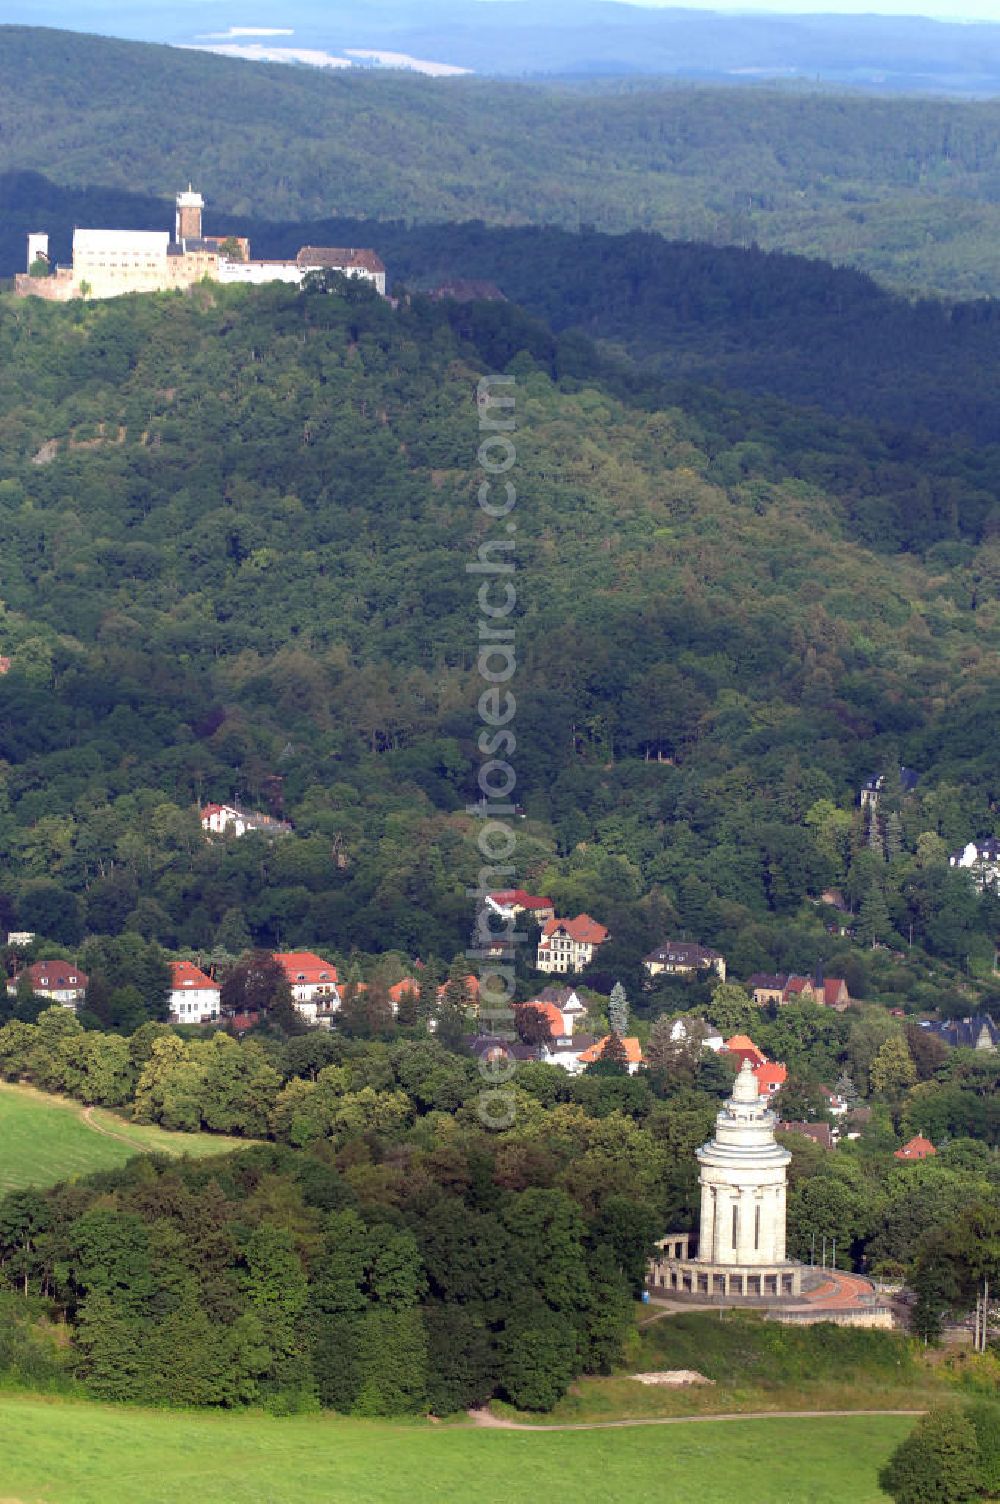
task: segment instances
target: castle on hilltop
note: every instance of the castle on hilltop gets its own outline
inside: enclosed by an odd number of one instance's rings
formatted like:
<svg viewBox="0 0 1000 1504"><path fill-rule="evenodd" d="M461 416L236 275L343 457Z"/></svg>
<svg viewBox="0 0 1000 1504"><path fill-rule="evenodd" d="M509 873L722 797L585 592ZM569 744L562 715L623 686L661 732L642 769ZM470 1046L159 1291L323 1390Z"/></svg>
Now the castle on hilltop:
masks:
<svg viewBox="0 0 1000 1504"><path fill-rule="evenodd" d="M177 194L174 238L166 231L74 229L71 267L50 267L48 235L39 231L28 235L27 271L15 277L16 292L22 296L37 296L61 302L79 298L101 298L187 288L206 278L226 284L302 283L309 273L331 270L370 282L380 294L385 295L386 268L377 253L370 249L302 246L294 260L251 260L249 239L238 236L205 236L202 229L203 197L191 187Z"/></svg>

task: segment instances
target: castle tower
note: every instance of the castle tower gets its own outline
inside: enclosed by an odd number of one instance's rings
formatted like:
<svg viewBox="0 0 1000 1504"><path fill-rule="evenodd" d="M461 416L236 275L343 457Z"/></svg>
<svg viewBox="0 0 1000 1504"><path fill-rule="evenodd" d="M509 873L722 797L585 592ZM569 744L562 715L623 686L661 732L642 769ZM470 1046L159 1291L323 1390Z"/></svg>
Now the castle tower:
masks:
<svg viewBox="0 0 1000 1504"><path fill-rule="evenodd" d="M786 1173L791 1154L775 1142L776 1116L758 1094L758 1083L746 1059L729 1098L717 1116L715 1137L696 1152L700 1164L701 1207L698 1261L718 1266L773 1267L785 1263Z"/></svg>
<svg viewBox="0 0 1000 1504"><path fill-rule="evenodd" d="M39 232L28 233L27 242L27 263L26 270L30 272L35 262L39 261L49 264L49 238L47 233Z"/></svg>
<svg viewBox="0 0 1000 1504"><path fill-rule="evenodd" d="M188 190L179 192L176 198L175 241L180 244L190 240L200 240L202 236L202 211L204 207L204 198L189 185Z"/></svg>

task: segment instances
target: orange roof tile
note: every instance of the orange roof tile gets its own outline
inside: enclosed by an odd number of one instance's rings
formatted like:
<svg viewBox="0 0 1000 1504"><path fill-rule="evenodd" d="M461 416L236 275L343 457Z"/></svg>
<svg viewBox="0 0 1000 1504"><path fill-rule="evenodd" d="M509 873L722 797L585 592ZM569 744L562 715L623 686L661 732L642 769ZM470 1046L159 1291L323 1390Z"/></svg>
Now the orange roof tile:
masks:
<svg viewBox="0 0 1000 1504"><path fill-rule="evenodd" d="M554 918L547 921L542 931L543 938L549 938L561 930L570 938L579 943L601 944L609 935L609 930L584 912L573 919Z"/></svg>
<svg viewBox="0 0 1000 1504"><path fill-rule="evenodd" d="M623 1037L621 1041L625 1051L628 1064L643 1064L643 1057L639 1040L635 1037ZM604 1047L612 1036L608 1035L596 1042L581 1053L579 1058L582 1063L587 1064L593 1063L601 1057Z"/></svg>
<svg viewBox="0 0 1000 1504"><path fill-rule="evenodd" d="M221 991L219 984L188 961L170 962L172 991L186 988L202 990L209 989L216 991Z"/></svg>
<svg viewBox="0 0 1000 1504"><path fill-rule="evenodd" d="M322 982L338 982L337 970L335 966L311 952L291 952L289 953L275 953L275 958L282 967L290 984L314 984Z"/></svg>
<svg viewBox="0 0 1000 1504"><path fill-rule="evenodd" d="M918 1160L936 1155L937 1151L932 1142L922 1135L918 1134L900 1149L894 1152L894 1158L905 1160Z"/></svg>

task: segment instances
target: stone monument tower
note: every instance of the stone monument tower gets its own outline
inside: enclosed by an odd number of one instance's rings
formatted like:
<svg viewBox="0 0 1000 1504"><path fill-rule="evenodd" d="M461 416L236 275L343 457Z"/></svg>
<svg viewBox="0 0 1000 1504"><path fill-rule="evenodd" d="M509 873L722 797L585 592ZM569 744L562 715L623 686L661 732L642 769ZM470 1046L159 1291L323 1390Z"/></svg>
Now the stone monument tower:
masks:
<svg viewBox="0 0 1000 1504"><path fill-rule="evenodd" d="M772 1266L785 1262L786 1168L792 1156L775 1142L776 1116L758 1094L758 1084L748 1061L744 1061L730 1098L717 1115L715 1137L696 1152L700 1164L701 1210L697 1261L715 1265Z"/></svg>
<svg viewBox="0 0 1000 1504"><path fill-rule="evenodd" d="M791 1155L775 1141L776 1116L758 1093L758 1084L748 1061L744 1061L731 1095L717 1115L714 1138L696 1152L700 1166L701 1208L697 1253L691 1254L691 1234L673 1234L660 1241L660 1255L650 1271L653 1283L666 1290L754 1300L801 1294L802 1265L785 1259L786 1171Z"/></svg>
<svg viewBox="0 0 1000 1504"><path fill-rule="evenodd" d="M175 240L178 245L190 240L200 240L202 236L202 213L204 202L202 195L194 190L190 184L188 190L179 192L176 197Z"/></svg>

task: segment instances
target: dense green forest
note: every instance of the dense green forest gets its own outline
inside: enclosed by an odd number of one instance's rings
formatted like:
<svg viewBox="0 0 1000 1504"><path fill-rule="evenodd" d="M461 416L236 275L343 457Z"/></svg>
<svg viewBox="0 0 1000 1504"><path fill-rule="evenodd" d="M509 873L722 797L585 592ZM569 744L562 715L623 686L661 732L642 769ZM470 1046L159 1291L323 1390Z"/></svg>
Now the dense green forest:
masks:
<svg viewBox="0 0 1000 1504"><path fill-rule="evenodd" d="M70 948L87 935L133 935L183 950L256 943L451 957L467 943L476 852L466 804L475 793L477 607L465 568L486 535L476 508L476 374L508 367L518 380L518 664L519 875L572 914L586 908L613 930L601 963L634 977L640 955L678 927L725 950L737 975L778 964L802 969L850 949L815 902L829 885L843 887L862 946L915 947L894 985L915 1000L934 961L977 971L992 965L996 902L947 866L947 851L995 828L998 598L995 499L976 475L923 473L920 448L875 436L866 457L854 432L787 408L761 412L701 390L682 407L572 334L560 340L509 304L387 303L357 287L345 294L202 290L63 308L9 298L0 302L0 649L12 662L0 681L1 841L8 918ZM195 805L236 795L289 816L293 837L206 843ZM887 795L874 826L855 809L861 782L901 758L923 775L915 795Z"/></svg>
<svg viewBox="0 0 1000 1504"><path fill-rule="evenodd" d="M0 120L7 168L38 169L70 188L106 187L164 195L193 180L216 209L271 219L306 219L332 214L428 221L480 218L499 224L544 223L608 230L649 229L667 236L778 248L853 264L900 288L975 295L1000 289L998 104L663 85L541 86L276 69L162 47L30 28L0 29Z"/></svg>

